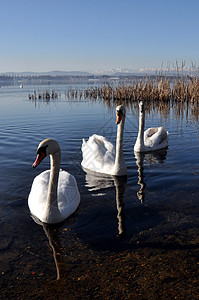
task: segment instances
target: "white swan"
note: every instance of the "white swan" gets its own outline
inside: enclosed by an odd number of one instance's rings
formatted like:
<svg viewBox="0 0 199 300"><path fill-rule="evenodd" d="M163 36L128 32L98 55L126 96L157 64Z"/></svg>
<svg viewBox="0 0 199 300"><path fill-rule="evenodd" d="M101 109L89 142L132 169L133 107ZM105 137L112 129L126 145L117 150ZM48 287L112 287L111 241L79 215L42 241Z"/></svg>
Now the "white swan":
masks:
<svg viewBox="0 0 199 300"><path fill-rule="evenodd" d="M34 168L38 166L43 159L50 154L51 170L47 170L36 176L33 182L31 190L28 199L28 203L31 213L38 218L41 222L48 223L57 223L61 222L74 212L77 208L80 202L80 196L77 185L76 180L72 175L65 171L60 170L60 166L61 152L59 145L55 140L49 139L44 139L39 145L37 151L37 157L33 165Z"/></svg>
<svg viewBox="0 0 199 300"><path fill-rule="evenodd" d="M139 106L139 130L136 142L134 146L134 151L139 152L144 152L153 151L167 147L168 147L168 131L167 133L163 127L148 128L144 133L145 119L145 114L144 105L143 101L140 101Z"/></svg>
<svg viewBox="0 0 199 300"><path fill-rule="evenodd" d="M118 126L117 130L116 151L112 143L108 141L105 137L95 134L90 137L87 142L83 138L82 149L82 153L83 159L81 164L84 169L96 172L110 175L121 176L126 175L127 171L123 153L123 135L125 119L125 113L126 115L125 108L121 105L116 107L116 117L117 115L116 123Z"/></svg>

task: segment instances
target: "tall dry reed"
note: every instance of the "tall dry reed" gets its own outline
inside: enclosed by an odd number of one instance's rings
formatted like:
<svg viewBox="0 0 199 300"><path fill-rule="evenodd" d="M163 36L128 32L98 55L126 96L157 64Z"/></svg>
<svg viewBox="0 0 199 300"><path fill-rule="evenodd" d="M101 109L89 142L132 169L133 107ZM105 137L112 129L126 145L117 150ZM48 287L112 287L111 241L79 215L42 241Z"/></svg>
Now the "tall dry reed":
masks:
<svg viewBox="0 0 199 300"><path fill-rule="evenodd" d="M66 94L67 98L73 99L77 98L84 99L100 100L121 102L134 101L144 100L145 101L170 101L185 102L183 101L199 102L199 80L197 76L191 77L192 76L169 77L159 76L161 77L151 78L149 77L138 80L135 80L130 83L125 83L119 84L115 86L110 83L105 84L99 87L88 87L82 90L77 90L69 89Z"/></svg>

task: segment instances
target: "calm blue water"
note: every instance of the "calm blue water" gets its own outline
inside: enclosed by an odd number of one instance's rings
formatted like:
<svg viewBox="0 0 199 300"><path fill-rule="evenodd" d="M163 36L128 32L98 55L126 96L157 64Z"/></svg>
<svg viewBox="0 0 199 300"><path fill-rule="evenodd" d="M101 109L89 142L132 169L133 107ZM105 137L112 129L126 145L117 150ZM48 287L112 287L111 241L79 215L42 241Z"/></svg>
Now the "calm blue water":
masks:
<svg viewBox="0 0 199 300"><path fill-rule="evenodd" d="M97 178L85 174L81 168L81 145L83 137L87 138L94 133L100 134L105 136L114 143L116 136L115 113L115 104L108 106L103 101L68 100L65 96L68 86L46 87L50 90L54 89L62 95L57 99L48 101L28 100L28 94L33 92L34 86L21 88L17 87L1 87L0 92L0 214L1 229L0 233L1 241L0 251L1 271L1 282L5 295L9 296L9 290L26 290L22 285L25 281L34 288L40 286L41 282L51 281L56 278L55 261L49 244L50 238L45 232L43 228L34 222L29 213L27 199L34 176L50 167L48 158L36 169L32 169L32 164L35 159L37 146L45 138L53 138L59 142L62 152L61 167L75 176L77 180L81 197L81 203L76 213L62 224L58 234L62 248L67 249L73 244L79 249L78 257L87 251L94 251L96 255L118 252L130 253L135 245L141 244L145 246L172 235L179 237L181 232L183 237L179 243L183 244L190 240L195 240L198 223L198 211L199 195L198 191L199 173L199 128L198 121L199 107L173 105L162 108L151 108L146 115L146 128L152 126L164 126L169 132L169 146L168 150L153 154L143 156L136 159L133 151L138 129L138 116L137 105L127 106L127 112L124 137L124 153L128 171L127 181L119 181L108 178ZM74 272L73 268L72 259L77 254L75 248L64 254L68 272ZM124 239L118 239L118 234L124 235ZM189 239L185 236L189 231ZM68 261L69 256L71 260L71 266ZM42 86L41 91L47 88ZM115 196L118 191L120 196ZM86 264L90 262L88 257Z"/></svg>

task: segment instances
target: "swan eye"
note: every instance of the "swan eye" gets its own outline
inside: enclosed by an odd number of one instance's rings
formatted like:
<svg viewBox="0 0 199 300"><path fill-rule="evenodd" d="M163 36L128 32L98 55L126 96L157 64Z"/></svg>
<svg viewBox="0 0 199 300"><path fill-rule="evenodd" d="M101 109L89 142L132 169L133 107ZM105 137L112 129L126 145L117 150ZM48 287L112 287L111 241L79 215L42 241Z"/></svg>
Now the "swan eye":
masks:
<svg viewBox="0 0 199 300"><path fill-rule="evenodd" d="M121 110L117 110L116 113L116 123L117 125L120 124L121 121L123 116L123 112Z"/></svg>
<svg viewBox="0 0 199 300"><path fill-rule="evenodd" d="M46 154L47 150L46 152L48 145L41 147L37 150L37 154L40 155L43 153L46 157L47 156L47 152Z"/></svg>
<svg viewBox="0 0 199 300"><path fill-rule="evenodd" d="M123 115L123 110L119 109L121 110L117 110L116 113L116 114L120 116Z"/></svg>
<svg viewBox="0 0 199 300"><path fill-rule="evenodd" d="M140 112L143 113L144 109L144 103L142 102L140 102Z"/></svg>

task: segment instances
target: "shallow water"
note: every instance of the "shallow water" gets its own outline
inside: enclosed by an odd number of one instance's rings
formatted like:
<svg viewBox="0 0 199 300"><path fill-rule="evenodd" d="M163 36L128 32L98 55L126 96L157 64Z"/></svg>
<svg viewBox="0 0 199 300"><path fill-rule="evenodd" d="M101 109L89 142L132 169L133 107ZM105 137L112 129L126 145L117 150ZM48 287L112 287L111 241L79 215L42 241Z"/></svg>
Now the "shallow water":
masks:
<svg viewBox="0 0 199 300"><path fill-rule="evenodd" d="M94 133L103 135L114 143L116 136L115 113L115 104L77 99L72 101L64 97L68 86L40 87L40 90L57 90L61 95L58 99L48 101L28 99L28 94L33 92L34 86L21 88L15 87L4 87L0 89L0 160L1 164L0 181L0 215L1 229L0 233L1 291L4 298L34 298L45 297L49 299L60 298L76 299L111 298L129 299L133 297L137 299L197 299L198 285L198 220L199 144L198 107L177 104L163 107L147 107L145 128L152 126L164 126L169 132L169 149L135 158L133 149L138 129L138 114L137 105L128 105L124 135L124 153L128 171L127 178L109 178L90 176L81 169L81 145L83 137L87 138ZM75 214L59 225L42 227L33 221L26 203L34 176L50 167L48 158L37 169L32 169L32 164L36 156L36 149L41 140L48 137L56 139L59 143L62 151L61 167L76 177L81 197L80 205Z"/></svg>

